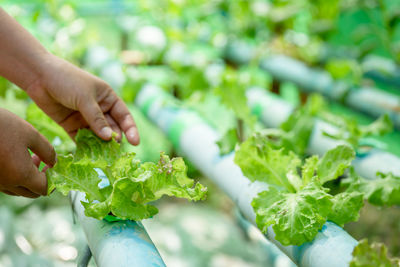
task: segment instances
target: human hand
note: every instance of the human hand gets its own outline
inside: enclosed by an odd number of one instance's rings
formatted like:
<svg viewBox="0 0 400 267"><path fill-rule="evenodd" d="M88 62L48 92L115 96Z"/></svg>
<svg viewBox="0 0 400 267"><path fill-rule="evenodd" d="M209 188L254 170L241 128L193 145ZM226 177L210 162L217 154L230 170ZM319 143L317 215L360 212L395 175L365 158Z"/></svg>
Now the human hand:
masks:
<svg viewBox="0 0 400 267"><path fill-rule="evenodd" d="M101 138L105 140L111 140L112 131L117 132L117 139L120 140L124 131L129 142L134 145L139 144L139 134L133 118L124 102L119 98L109 85L100 79L55 56L48 54L42 62L40 68L41 75L25 89L28 94L44 112L64 128L71 137L74 137L79 129L89 127Z"/></svg>
<svg viewBox="0 0 400 267"><path fill-rule="evenodd" d="M47 195L47 180L44 172L47 166L42 171L39 171L39 165L41 161L52 167L56 161L56 155L53 147L35 128L25 121L14 114L4 109L0 109L0 191L10 195L15 195L35 198L41 195ZM29 149L35 154L31 156L28 150Z"/></svg>

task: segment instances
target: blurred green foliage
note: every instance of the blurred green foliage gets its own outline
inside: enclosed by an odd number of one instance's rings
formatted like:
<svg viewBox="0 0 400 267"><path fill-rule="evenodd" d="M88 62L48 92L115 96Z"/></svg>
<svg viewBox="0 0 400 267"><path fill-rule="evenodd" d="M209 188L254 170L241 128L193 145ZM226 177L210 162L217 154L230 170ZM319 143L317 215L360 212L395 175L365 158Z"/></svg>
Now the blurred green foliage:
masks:
<svg viewBox="0 0 400 267"><path fill-rule="evenodd" d="M136 148L123 143L126 149L135 151L144 160L153 161L161 149L168 153L173 147L164 135L133 106L137 93L143 85L152 82L185 101L184 106L194 110L221 133L235 137L231 129L237 126L236 116L251 122L252 117L244 107L244 90L254 85L274 90L273 78L258 69L259 59L275 53L285 54L299 59L313 66L324 68L335 78L357 85L365 84L366 62L386 75L400 76L396 73L400 59L400 2L396 0L163 0L30 0L0 0L0 5L36 37L53 53L68 60L105 79L129 105L137 120L142 137L142 145ZM0 106L9 109L24 118L29 101L26 94L0 77ZM303 100L296 87L290 84L281 85L282 96L297 106ZM393 152L398 149L398 135L392 134L389 149ZM14 208L12 198L7 198L7 202L1 202L18 216L20 207ZM53 207L49 199L47 205L37 202L42 214ZM362 233L357 232L357 236L369 236L370 227L358 227ZM390 239L390 244L396 254L399 250L399 244ZM392 223L386 230L399 229L398 221ZM399 92L398 88L383 86L389 92ZM339 114L350 114L349 110L340 107ZM227 143L227 153L235 145ZM230 98L230 92L235 92L236 98ZM362 225L368 225L368 219L362 220ZM218 91L219 98L214 95L212 91ZM213 207L220 205L212 202ZM246 252L245 258L252 253Z"/></svg>

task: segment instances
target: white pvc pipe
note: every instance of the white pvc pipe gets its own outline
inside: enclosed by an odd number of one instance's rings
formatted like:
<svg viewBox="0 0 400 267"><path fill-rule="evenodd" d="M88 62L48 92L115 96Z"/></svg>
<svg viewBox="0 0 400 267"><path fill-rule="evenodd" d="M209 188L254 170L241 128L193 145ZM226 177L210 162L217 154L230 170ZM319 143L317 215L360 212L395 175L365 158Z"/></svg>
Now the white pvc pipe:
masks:
<svg viewBox="0 0 400 267"><path fill-rule="evenodd" d="M85 216L83 207L80 201L85 201L85 197L83 193L77 192L71 192L71 198L74 211L78 220L84 231L89 246L96 263L100 267L118 267L145 266L166 266L143 226L140 222L126 221L108 222L104 220L99 220Z"/></svg>
<svg viewBox="0 0 400 267"><path fill-rule="evenodd" d="M326 71L314 69L310 68L300 61L283 55L275 55L266 58L261 63L261 67L273 76L280 80L293 82L298 85L303 90L321 93L335 100L343 100L348 105L356 109L376 117L388 113L397 128L400 128L400 97L372 87L366 87L350 89L346 83L333 80L330 74Z"/></svg>

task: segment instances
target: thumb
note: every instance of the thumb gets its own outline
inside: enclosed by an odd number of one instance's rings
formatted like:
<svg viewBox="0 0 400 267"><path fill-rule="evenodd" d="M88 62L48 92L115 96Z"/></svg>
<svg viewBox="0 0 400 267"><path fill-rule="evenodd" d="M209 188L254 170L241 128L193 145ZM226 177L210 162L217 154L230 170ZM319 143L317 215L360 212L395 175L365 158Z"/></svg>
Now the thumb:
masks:
<svg viewBox="0 0 400 267"><path fill-rule="evenodd" d="M104 115L97 102L92 98L90 98L87 102L83 103L79 108L79 110L83 117L87 122L92 130L101 138L104 140L110 140L112 136L112 130L107 121Z"/></svg>

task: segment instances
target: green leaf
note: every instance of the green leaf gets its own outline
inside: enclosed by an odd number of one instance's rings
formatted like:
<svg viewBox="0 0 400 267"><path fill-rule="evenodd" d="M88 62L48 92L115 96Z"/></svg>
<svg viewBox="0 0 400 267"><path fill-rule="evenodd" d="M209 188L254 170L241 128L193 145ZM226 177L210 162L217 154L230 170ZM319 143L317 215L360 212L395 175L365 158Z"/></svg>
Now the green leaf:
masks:
<svg viewBox="0 0 400 267"><path fill-rule="evenodd" d="M283 245L300 245L308 241L312 241L318 232L325 223L332 206L331 196L325 192L329 189L324 189L315 182L312 182L296 193L283 193L274 188L270 188L269 190L262 192L253 200L252 205L256 213L256 223L261 230L266 234L267 227L271 225L276 235L275 238Z"/></svg>
<svg viewBox="0 0 400 267"><path fill-rule="evenodd" d="M389 116L390 115L384 114L371 124L364 126L360 126L360 131L361 129L362 136L367 136L374 135L381 136L387 133L389 133L393 131L393 124Z"/></svg>
<svg viewBox="0 0 400 267"><path fill-rule="evenodd" d="M354 248L352 255L354 256L350 263L350 267L396 267L400 266L400 259L396 258L389 258L387 249L385 245L381 243L372 243L370 246L367 239L364 239L358 242L360 243Z"/></svg>
<svg viewBox="0 0 400 267"><path fill-rule="evenodd" d="M193 188L193 180L187 177L187 168L184 162L181 158L177 158L170 160L168 156L161 154L159 163L156 165L153 163L144 163L138 169L132 168L130 170L131 178L125 178L119 179L115 182L110 205L112 213L116 216L123 219L137 220L150 217L156 214L158 211L154 206L145 204L161 198L164 195L174 196L197 201L205 198L206 188L199 183Z"/></svg>
<svg viewBox="0 0 400 267"><path fill-rule="evenodd" d="M269 187L268 190L260 192L257 196L253 199L251 204L256 214L256 222L259 228L263 233L267 233L269 226L274 224L275 217L271 216L271 211L270 209L275 203L283 200L285 196L280 193L275 187Z"/></svg>
<svg viewBox="0 0 400 267"><path fill-rule="evenodd" d="M285 147L286 149L294 151L294 152L302 155L306 152L310 138L312 132L315 124L315 118L312 116L305 115L301 112L296 112L289 116L288 120L284 122L281 126L283 130L283 134L281 136L281 146Z"/></svg>
<svg viewBox="0 0 400 267"><path fill-rule="evenodd" d="M145 205L144 203L148 202L148 200L153 200L156 198L148 188L144 187L142 183L135 182L128 178L124 178L117 181L114 186L113 195L111 202L111 210L114 215L122 219L139 220L145 218L149 218L153 216L158 213L157 208L151 205Z"/></svg>
<svg viewBox="0 0 400 267"><path fill-rule="evenodd" d="M320 112L325 110L327 106L325 100L322 95L318 94L311 94L307 100L307 101L304 108L305 109L305 113L309 115L314 116L318 115Z"/></svg>
<svg viewBox="0 0 400 267"><path fill-rule="evenodd" d="M385 134L393 131L393 124L387 114L382 116L372 123L368 125L360 125L356 120L349 118L344 117L330 113L324 112L321 116L322 119L338 127L338 131L334 134L325 132L324 135L337 140L343 140L355 148L359 147L361 139L372 136L381 136Z"/></svg>
<svg viewBox="0 0 400 267"><path fill-rule="evenodd" d="M222 82L214 90L215 94L221 97L222 103L232 110L239 119L244 121L244 122L248 127L253 128L256 122L256 117L252 115L250 110L247 104L247 99L245 94L247 87L243 85L241 85L238 79L238 75L235 70L231 69L227 69L223 75Z"/></svg>
<svg viewBox="0 0 400 267"><path fill-rule="evenodd" d="M319 157L315 155L306 159L304 164L302 167L302 174L303 184L307 184L315 177L317 168L319 161Z"/></svg>
<svg viewBox="0 0 400 267"><path fill-rule="evenodd" d="M87 202L81 201L81 203L85 209L85 211L84 211L86 216L95 218L99 220L103 219L103 218L109 214L111 210L110 203L110 198L108 198L108 199L102 202Z"/></svg>
<svg viewBox="0 0 400 267"><path fill-rule="evenodd" d="M143 181L146 186L151 189L157 199L164 195L180 197L195 201L204 199L207 191L205 187L198 183L192 188L194 181L187 177L187 167L182 158L175 158L171 160L169 157L161 153L160 160L157 165L150 163L144 163L135 173L137 178L134 180ZM148 174L152 173L152 175Z"/></svg>
<svg viewBox="0 0 400 267"><path fill-rule="evenodd" d="M79 131L77 135L77 147L75 155L60 156L54 168L47 171L50 192L55 188L65 195L71 190L81 191L86 194L86 201L82 201L86 215L98 219L102 219L110 213L122 219L139 220L151 217L159 211L149 203L159 199L164 195L173 196L195 201L205 199L207 188L198 183L193 187L194 181L187 176L187 167L182 158L175 158L171 159L163 153L160 154L160 159L157 164L150 162L142 163L136 158L134 153L123 153L118 143L114 140L107 142L101 140L91 131L85 129ZM100 181L99 172L100 169L108 178L110 185L104 188L99 188Z"/></svg>
<svg viewBox="0 0 400 267"><path fill-rule="evenodd" d="M351 163L355 157L355 153L353 149L346 145L340 145L335 148L327 152L322 158L319 163L317 172L319 177L322 184L335 179L342 175L347 168L351 165Z"/></svg>
<svg viewBox="0 0 400 267"><path fill-rule="evenodd" d="M117 179L126 178L132 176L133 171L134 171L139 168L141 164L140 160L136 159L136 154L134 153L123 153L120 157L115 160L113 164L105 169L105 173L108 178L108 179L112 179L117 178ZM114 180L110 181L114 183Z"/></svg>
<svg viewBox="0 0 400 267"><path fill-rule="evenodd" d="M301 168L302 180L298 174L301 163L300 158L292 152L274 148L264 132L255 134L237 148L234 161L241 169L244 175L252 181L260 181L270 185L269 189L261 193L253 200L252 205L256 214L256 221L259 228L265 233L271 225L278 241L285 245L299 245L312 240L328 219L342 225L350 221L357 220L359 211L363 203L363 195L357 192L346 192L333 196L328 193L329 189L323 187L322 183L335 179L342 174L350 165L355 153L351 147L342 145L330 150L320 160L317 155L307 159Z"/></svg>
<svg viewBox="0 0 400 267"><path fill-rule="evenodd" d="M359 84L362 78L362 69L358 62L353 59L340 59L334 58L336 59L331 59L326 63L325 67L327 71L331 74L334 79L337 79L346 80L350 83L355 84Z"/></svg>
<svg viewBox="0 0 400 267"><path fill-rule="evenodd" d="M374 205L381 206L385 206L400 205L400 177L394 175L390 173L388 174L382 174L380 173L378 178L373 180L369 180L363 179L357 176L353 172L353 177L350 178L350 186L347 191L354 192L359 192L363 194L365 199L370 203Z"/></svg>
<svg viewBox="0 0 400 267"><path fill-rule="evenodd" d="M233 150L234 152L235 147L238 142L237 132L236 128L233 128L225 133L225 135L221 137L222 138L217 141L217 144L220 149L220 155L225 155L231 153Z"/></svg>
<svg viewBox="0 0 400 267"><path fill-rule="evenodd" d="M186 99L192 95L192 94L200 91L204 91L211 87L204 73L205 73L203 68L197 68L193 66L186 66L177 68L177 74L179 75L179 79L177 79L178 86L177 87L177 96L181 99Z"/></svg>
<svg viewBox="0 0 400 267"><path fill-rule="evenodd" d="M121 154L120 144L114 141L108 142L101 139L94 134L91 130L87 129L80 129L75 138L77 147L76 151L74 155L75 160L86 159L93 161L101 162L104 166L111 165L114 161L118 159Z"/></svg>
<svg viewBox="0 0 400 267"><path fill-rule="evenodd" d="M74 190L78 191L85 192L87 197L89 201L96 200L102 201L105 199L103 195L100 191L98 185L101 180L98 175L94 168L96 167L94 164L88 161L82 161L76 162L72 156L59 156L56 164L53 168L46 170L47 177L60 193L67 195L69 191Z"/></svg>
<svg viewBox="0 0 400 267"><path fill-rule="evenodd" d="M320 111L324 109L325 104L323 98L320 96L315 94L310 96L306 104L302 107L293 112L286 121L282 123L280 127L283 131L280 137L281 144L280 145L301 155L305 154L315 123L315 117Z"/></svg>
<svg viewBox="0 0 400 267"><path fill-rule="evenodd" d="M240 146L236 151L234 161L242 170L243 174L252 181L261 181L273 185L286 188L290 192L295 192L298 184L301 184L301 181L295 181L301 178L296 178L297 172L297 167L299 167L301 163L300 158L295 154L293 152L285 153L283 149L273 149L267 139L256 133L245 141ZM295 182L290 181L289 176L293 181Z"/></svg>
<svg viewBox="0 0 400 267"><path fill-rule="evenodd" d="M332 221L342 227L347 223L353 221L357 221L359 218L359 212L363 205L363 194L356 192L343 192L343 193L336 194L332 200L333 202L332 210L328 217L328 220Z"/></svg>

